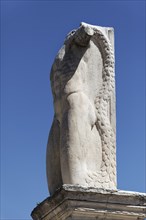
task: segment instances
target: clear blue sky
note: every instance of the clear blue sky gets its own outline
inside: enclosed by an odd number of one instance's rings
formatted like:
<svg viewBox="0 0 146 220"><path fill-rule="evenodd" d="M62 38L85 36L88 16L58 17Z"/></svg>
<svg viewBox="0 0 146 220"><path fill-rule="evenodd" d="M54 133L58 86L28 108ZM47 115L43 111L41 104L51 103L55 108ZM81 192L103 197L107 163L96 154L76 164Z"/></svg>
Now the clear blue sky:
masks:
<svg viewBox="0 0 146 220"><path fill-rule="evenodd" d="M3 0L1 3L1 59L2 63L1 68L1 78L2 82L1 87L2 92L1 103L1 170L1 197L2 201L1 205L1 220L25 220L30 219L30 213L37 203L42 201L49 195L47 187L45 166L46 148L47 140L53 116L53 107L49 76L50 69L55 56L62 44L67 33L73 29L78 27L81 21L101 26L112 26L115 30L116 68L117 122L117 160L118 182L118 189L145 192L145 159L145 55L145 1L140 0L136 1L41 1L23 1Z"/></svg>

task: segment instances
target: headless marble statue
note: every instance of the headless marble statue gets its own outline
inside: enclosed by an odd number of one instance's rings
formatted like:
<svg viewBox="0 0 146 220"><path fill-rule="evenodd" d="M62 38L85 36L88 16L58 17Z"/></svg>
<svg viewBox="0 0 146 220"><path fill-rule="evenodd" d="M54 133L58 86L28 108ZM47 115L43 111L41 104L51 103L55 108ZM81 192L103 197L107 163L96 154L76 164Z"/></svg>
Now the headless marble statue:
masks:
<svg viewBox="0 0 146 220"><path fill-rule="evenodd" d="M51 195L60 187L64 184L68 184L79 185L87 187L95 187L109 189L116 189L116 143L115 108L115 88L113 40L113 29L90 25L82 22L78 30L74 30L68 34L63 46L56 57L51 70L51 83L54 100L54 109L55 113L49 136L47 150L47 174L49 191Z"/></svg>

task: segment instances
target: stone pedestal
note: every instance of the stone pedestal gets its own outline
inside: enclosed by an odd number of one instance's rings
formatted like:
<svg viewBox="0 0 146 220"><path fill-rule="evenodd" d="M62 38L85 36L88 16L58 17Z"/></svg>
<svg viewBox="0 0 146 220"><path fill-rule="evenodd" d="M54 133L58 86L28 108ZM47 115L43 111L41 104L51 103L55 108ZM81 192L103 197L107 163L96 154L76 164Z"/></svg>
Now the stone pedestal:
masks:
<svg viewBox="0 0 146 220"><path fill-rule="evenodd" d="M87 188L79 186L67 185L63 185L62 188L57 191L53 196L46 199L42 202L32 211L31 215L34 220L84 220L98 220L96 219L103 220L107 219L114 220L136 220L134 219L144 220L146 217L146 194L142 193L124 191L116 190L107 190L96 188Z"/></svg>

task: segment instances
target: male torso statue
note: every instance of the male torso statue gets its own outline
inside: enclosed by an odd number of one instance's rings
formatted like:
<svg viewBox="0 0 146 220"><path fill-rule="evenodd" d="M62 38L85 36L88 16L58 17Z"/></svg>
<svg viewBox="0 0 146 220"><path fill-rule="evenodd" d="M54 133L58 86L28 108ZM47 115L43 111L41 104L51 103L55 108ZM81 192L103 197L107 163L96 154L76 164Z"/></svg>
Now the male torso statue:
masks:
<svg viewBox="0 0 146 220"><path fill-rule="evenodd" d="M116 146L115 111L115 90L114 67L114 57L112 41L113 37L113 29L109 28L104 28L81 23L81 25L77 30L70 32L63 46L55 59L51 72L51 83L54 100L54 118L49 137L47 149L47 173L49 190L51 195L63 184L78 184L82 186L112 189L116 189L116 155L115 150Z"/></svg>

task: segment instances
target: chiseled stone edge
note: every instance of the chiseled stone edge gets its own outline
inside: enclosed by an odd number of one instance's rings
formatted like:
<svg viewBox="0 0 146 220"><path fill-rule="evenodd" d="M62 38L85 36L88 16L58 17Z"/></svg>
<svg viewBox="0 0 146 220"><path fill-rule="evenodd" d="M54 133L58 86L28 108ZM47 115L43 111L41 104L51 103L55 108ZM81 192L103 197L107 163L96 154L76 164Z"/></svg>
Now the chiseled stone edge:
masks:
<svg viewBox="0 0 146 220"><path fill-rule="evenodd" d="M48 197L42 202L32 211L31 215L34 220L61 219L65 219L72 213L77 215L82 214L86 212L86 216L91 214L96 215L102 216L106 214L110 217L115 216L120 217L118 216L122 216L128 219L134 218L140 217L140 219L146 218L146 193L133 192L117 190L110 190L97 188L87 187L76 185L70 185L66 184L59 188L52 197Z"/></svg>

